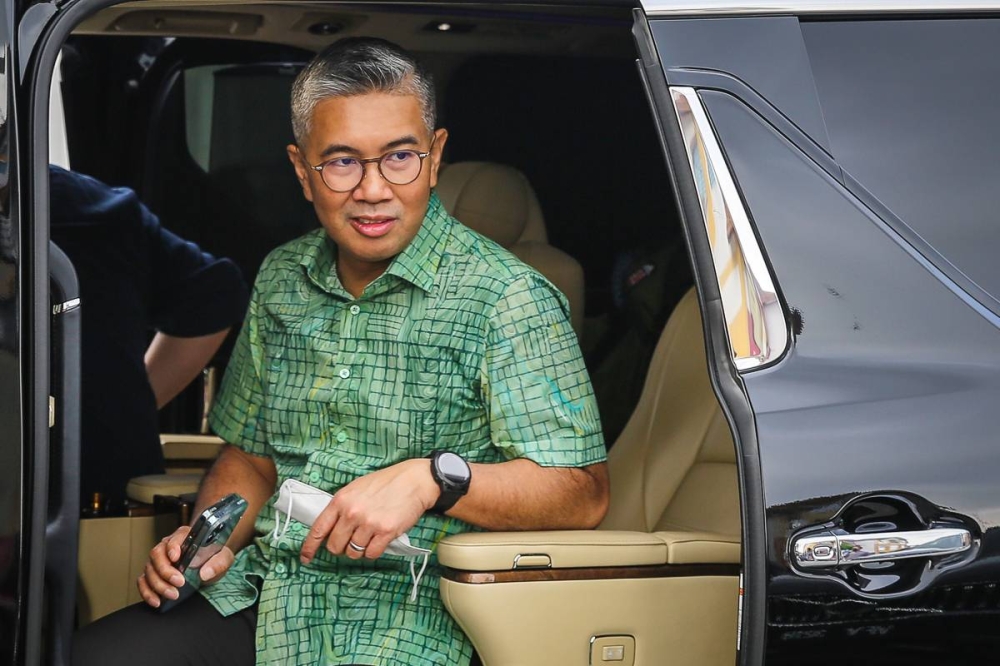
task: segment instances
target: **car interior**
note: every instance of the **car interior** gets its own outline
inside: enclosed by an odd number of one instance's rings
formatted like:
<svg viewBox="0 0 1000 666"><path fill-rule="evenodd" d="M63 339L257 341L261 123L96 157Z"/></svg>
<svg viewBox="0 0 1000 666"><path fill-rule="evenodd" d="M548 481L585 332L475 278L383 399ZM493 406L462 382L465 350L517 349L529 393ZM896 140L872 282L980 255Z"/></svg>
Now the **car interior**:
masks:
<svg viewBox="0 0 1000 666"><path fill-rule="evenodd" d="M442 598L486 664L637 663L730 664L736 654L740 559L740 507L734 441L709 378L697 292L656 125L639 76L629 7L571 6L275 3L247 4L151 0L110 6L83 20L63 47L53 98L53 133L65 126L65 165L109 183L133 188L167 228L214 254L235 260L249 285L269 250L317 226L284 152L292 139L287 100L293 78L315 51L343 36L372 35L391 40L418 54L436 78L439 121L451 133L437 191L450 213L542 273L565 294L598 399L609 452L612 498L610 511L598 530L462 534L439 543ZM161 436L169 473L132 480L127 508L108 512L97 499L81 519L77 624L85 624L139 599L134 583L154 542L190 518L191 495L222 443L208 431L204 416L227 362L235 330L200 380L161 412Z"/></svg>

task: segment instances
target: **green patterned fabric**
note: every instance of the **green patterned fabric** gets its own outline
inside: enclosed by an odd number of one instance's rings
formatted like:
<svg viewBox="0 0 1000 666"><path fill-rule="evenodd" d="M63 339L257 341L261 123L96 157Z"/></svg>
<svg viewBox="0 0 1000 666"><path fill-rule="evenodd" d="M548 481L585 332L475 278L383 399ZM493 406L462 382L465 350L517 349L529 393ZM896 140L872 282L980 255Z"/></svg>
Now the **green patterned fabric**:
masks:
<svg viewBox="0 0 1000 666"><path fill-rule="evenodd" d="M441 448L458 452L471 462L490 463L525 457L545 466L586 466L606 459L593 391L569 320L566 300L549 282L503 249L450 218L434 194L416 238L355 301L340 284L335 267L335 246L320 229L272 251L260 270L245 323L236 344L211 421L216 434L249 453L274 459L280 484L290 477L332 492L361 475ZM321 552L308 567L299 563L299 552L307 529L295 522L275 547L271 545L276 495L256 519L257 539L241 551L226 578L202 592L223 615L251 606L261 588L257 632L258 664L465 665L471 657L472 646L444 608L438 592L438 566L434 557L412 603L409 561L394 556L358 561ZM474 529L459 520L427 514L408 532L413 545L432 549L443 536Z"/></svg>

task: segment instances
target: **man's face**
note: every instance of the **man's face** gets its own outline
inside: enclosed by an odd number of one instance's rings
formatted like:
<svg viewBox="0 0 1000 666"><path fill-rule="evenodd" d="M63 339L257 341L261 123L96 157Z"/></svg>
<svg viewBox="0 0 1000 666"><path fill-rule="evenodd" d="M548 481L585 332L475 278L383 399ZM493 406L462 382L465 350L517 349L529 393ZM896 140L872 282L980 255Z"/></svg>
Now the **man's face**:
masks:
<svg viewBox="0 0 1000 666"><path fill-rule="evenodd" d="M412 240L418 232L427 208L431 190L437 183L437 176L447 132L441 128L431 136L423 121L419 99L414 95L397 95L382 93L371 93L357 96L328 98L315 106L310 132L302 147L289 146L288 151L306 198L312 202L321 223L338 248L338 267L343 281L347 276L376 278ZM382 178L375 162L366 164L364 178L352 191L335 192L326 186L319 172L308 167L337 157L374 158L394 150L408 150L432 153L424 160L418 179L406 185L395 185Z"/></svg>

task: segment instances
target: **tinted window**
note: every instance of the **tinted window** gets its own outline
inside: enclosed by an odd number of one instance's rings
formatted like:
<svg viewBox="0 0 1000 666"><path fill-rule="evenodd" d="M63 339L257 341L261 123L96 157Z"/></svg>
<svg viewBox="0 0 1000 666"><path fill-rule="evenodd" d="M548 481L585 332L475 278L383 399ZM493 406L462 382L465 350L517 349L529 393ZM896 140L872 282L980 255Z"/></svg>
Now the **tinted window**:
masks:
<svg viewBox="0 0 1000 666"><path fill-rule="evenodd" d="M1000 130L1000 20L913 20L893 21L803 23L802 29L829 131L833 154L843 168L965 275L996 298L1000 296L1000 271L996 271L996 253L1000 246L1000 225L996 201L998 187Z"/></svg>
<svg viewBox="0 0 1000 666"><path fill-rule="evenodd" d="M296 66L271 65L229 66L210 65L190 68L184 71L185 130L189 151L203 171L214 172L232 167L278 163L287 168L285 146L293 142L289 106L292 81L300 69Z"/></svg>

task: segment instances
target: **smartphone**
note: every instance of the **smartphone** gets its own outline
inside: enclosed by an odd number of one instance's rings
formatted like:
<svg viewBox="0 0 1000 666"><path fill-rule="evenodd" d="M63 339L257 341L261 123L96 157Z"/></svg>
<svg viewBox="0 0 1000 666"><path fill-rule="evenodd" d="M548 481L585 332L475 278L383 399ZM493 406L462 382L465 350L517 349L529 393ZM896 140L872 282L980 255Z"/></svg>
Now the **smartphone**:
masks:
<svg viewBox="0 0 1000 666"><path fill-rule="evenodd" d="M184 575L185 584L178 589L179 597L175 600L162 597L159 612L166 612L192 595L201 586L200 567L224 547L247 507L247 503L240 495L233 493L225 497L203 511L193 525L182 545L180 558L174 566Z"/></svg>

